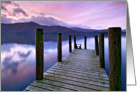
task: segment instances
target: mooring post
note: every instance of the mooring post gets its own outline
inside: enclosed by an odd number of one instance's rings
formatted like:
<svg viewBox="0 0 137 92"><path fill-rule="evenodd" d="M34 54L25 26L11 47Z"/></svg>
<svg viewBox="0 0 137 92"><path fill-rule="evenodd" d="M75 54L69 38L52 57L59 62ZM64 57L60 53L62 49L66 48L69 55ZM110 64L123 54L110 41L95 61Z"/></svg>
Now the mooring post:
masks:
<svg viewBox="0 0 137 92"><path fill-rule="evenodd" d="M81 49L81 45L80 43L80 48L78 49Z"/></svg>
<svg viewBox="0 0 137 92"><path fill-rule="evenodd" d="M74 36L74 49L76 49L76 36Z"/></svg>
<svg viewBox="0 0 137 92"><path fill-rule="evenodd" d="M87 49L87 39L85 35L84 38L84 48Z"/></svg>
<svg viewBox="0 0 137 92"><path fill-rule="evenodd" d="M114 28L110 28L108 29L109 33L108 31L109 41L109 90L112 91L121 91L121 28L119 27L112 27Z"/></svg>
<svg viewBox="0 0 137 92"><path fill-rule="evenodd" d="M37 29L36 32L36 80L40 80L43 79L43 67L44 63L43 62L43 51L44 53L43 48L43 29Z"/></svg>
<svg viewBox="0 0 137 92"><path fill-rule="evenodd" d="M98 42L98 36L95 36L95 45L96 55L99 55L99 51Z"/></svg>
<svg viewBox="0 0 137 92"><path fill-rule="evenodd" d="M61 62L62 60L62 34L60 33L58 33L58 46L57 44L58 52L58 61Z"/></svg>
<svg viewBox="0 0 137 92"><path fill-rule="evenodd" d="M102 33L100 34L99 35L99 56L100 66L101 68L105 68L104 53L104 34Z"/></svg>
<svg viewBox="0 0 137 92"><path fill-rule="evenodd" d="M72 52L72 48L71 39L71 35L69 35L69 52Z"/></svg>

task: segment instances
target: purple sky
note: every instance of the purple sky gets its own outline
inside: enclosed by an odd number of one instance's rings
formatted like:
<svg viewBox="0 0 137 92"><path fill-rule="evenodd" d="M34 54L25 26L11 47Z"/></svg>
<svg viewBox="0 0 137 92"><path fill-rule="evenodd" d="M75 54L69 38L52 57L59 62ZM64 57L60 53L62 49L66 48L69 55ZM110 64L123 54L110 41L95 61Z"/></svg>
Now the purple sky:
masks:
<svg viewBox="0 0 137 92"><path fill-rule="evenodd" d="M122 29L126 29L126 1L1 1L1 22L4 23L9 23L24 22L33 21L42 25L59 25L69 27L78 27L96 29L106 29L109 27L121 27Z"/></svg>

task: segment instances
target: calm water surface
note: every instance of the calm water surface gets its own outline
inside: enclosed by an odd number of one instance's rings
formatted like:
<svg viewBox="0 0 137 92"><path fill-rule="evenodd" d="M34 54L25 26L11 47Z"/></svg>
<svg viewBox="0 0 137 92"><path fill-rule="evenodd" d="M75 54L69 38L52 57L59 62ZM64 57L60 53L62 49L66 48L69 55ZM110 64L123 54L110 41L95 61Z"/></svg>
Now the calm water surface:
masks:
<svg viewBox="0 0 137 92"><path fill-rule="evenodd" d="M35 72L36 64L35 66L36 61L35 54L35 47L34 45L20 44L13 43L11 44L5 44L1 45L1 85L2 91L20 91L25 89L25 87L26 87L35 80ZM57 42L53 42L49 41L44 43L44 71L45 71L57 62ZM121 41L122 47L122 78L121 76L122 82L122 90L125 91L126 89L126 37L122 37L122 43ZM105 69L108 75L109 62L108 43L108 38L105 38ZM69 53L68 41L63 41L62 44L63 57ZM88 38L87 41L87 48L89 49L93 49L94 51L94 38ZM76 41L78 42L76 43L82 44L82 48L84 48L84 39L80 39ZM72 43L72 49L73 47L73 41Z"/></svg>

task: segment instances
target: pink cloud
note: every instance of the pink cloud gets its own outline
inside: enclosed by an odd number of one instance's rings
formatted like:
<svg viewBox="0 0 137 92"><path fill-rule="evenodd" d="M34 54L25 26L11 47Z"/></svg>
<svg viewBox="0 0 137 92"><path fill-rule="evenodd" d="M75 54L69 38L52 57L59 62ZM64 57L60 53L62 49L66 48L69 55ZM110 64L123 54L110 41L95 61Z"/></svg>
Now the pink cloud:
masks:
<svg viewBox="0 0 137 92"><path fill-rule="evenodd" d="M13 13L16 17L16 14L22 14L22 15L27 17L29 15L21 8L15 8L13 9Z"/></svg>
<svg viewBox="0 0 137 92"><path fill-rule="evenodd" d="M13 5L19 7L19 4L14 2L15 1L1 1L1 5L7 5L5 6L9 5Z"/></svg>
<svg viewBox="0 0 137 92"><path fill-rule="evenodd" d="M115 8L117 8L122 7L126 5L126 1L119 1L121 2L118 1L116 2L115 2L105 7L106 8L110 9Z"/></svg>
<svg viewBox="0 0 137 92"><path fill-rule="evenodd" d="M19 16L21 15L15 16L14 15L14 19L17 21L13 20L14 22L18 21L18 23L22 19L24 19L24 22L29 20L31 21L33 15L36 18L40 18L40 16L44 18L45 17L51 17L58 20L68 24L75 25L85 25L91 28L99 28L96 26L108 27L109 24L107 24L106 20L112 21L116 21L117 19L117 25L118 23L120 27L125 28L126 28L126 26L123 20L126 20L126 1L15 1L14 3L18 4L23 11L19 13L25 16ZM15 9L13 9L8 12L10 13L6 13L3 11L2 10L2 14L6 14L7 18L12 18L13 16L11 12ZM34 20L43 21L47 21L45 20L36 19ZM5 8L7 9L7 5ZM116 25L115 23L114 26ZM29 16L26 16L27 15Z"/></svg>

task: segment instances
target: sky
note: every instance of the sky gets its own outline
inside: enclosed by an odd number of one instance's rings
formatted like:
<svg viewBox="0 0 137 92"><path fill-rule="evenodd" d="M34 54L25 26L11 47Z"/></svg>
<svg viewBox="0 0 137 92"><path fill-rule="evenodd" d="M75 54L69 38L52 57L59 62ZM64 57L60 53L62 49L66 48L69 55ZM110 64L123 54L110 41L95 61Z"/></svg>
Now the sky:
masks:
<svg viewBox="0 0 137 92"><path fill-rule="evenodd" d="M122 29L126 29L126 1L1 1L1 23L10 23L27 22L32 21L37 23L41 25L49 25L47 26L58 25L68 27L77 27L93 29L107 29L110 27L121 27Z"/></svg>

